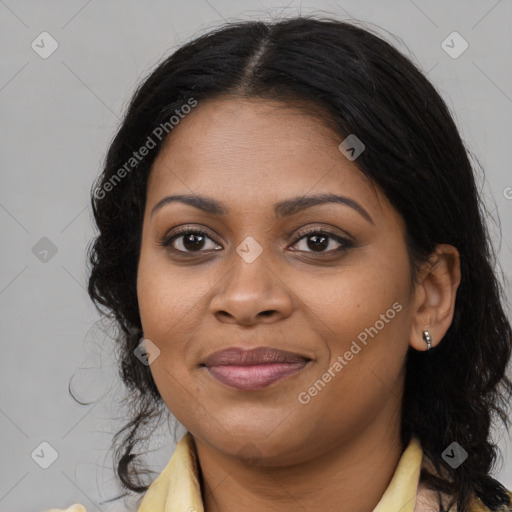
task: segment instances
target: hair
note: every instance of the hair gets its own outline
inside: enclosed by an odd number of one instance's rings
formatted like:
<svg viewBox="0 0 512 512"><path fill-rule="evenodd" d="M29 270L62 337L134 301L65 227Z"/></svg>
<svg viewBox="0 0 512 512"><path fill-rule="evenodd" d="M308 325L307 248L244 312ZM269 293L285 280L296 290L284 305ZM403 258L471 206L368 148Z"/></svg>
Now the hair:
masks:
<svg viewBox="0 0 512 512"><path fill-rule="evenodd" d="M146 473L133 449L141 441L140 430L166 410L150 371L133 354L142 335L136 287L136 282L148 178L154 160L167 137L155 137L155 128L164 124L185 105L219 97L272 100L301 105L307 112L335 128L341 140L354 133L367 147L355 163L372 184L377 184L406 222L406 240L413 277L439 243L452 244L460 253L461 276L452 323L441 342L429 351L421 352L408 347L400 435L404 448L416 433L433 470L421 469L420 480L437 493L440 511L445 511L441 496L445 492L461 512L469 512L472 495L480 498L491 511L511 505L506 488L491 476L498 450L489 433L495 416L509 429L508 406L512 391L512 382L505 376L512 349L512 329L504 310L504 293L496 273L496 257L484 219L487 211L478 193L468 151L440 94L411 60L370 30L337 19L308 15L270 22L254 21L234 21L185 43L156 66L137 88L106 156L103 170L91 190L91 205L99 233L87 248L91 269L87 290L97 309L118 325L117 343L120 356L120 375L130 395L132 419L114 436L116 475L124 488L140 494L150 487L140 479ZM453 441L458 443L470 454L456 470L442 461L442 453ZM133 160L133 153L151 138L155 146L144 158ZM130 172L120 173L130 161Z"/></svg>

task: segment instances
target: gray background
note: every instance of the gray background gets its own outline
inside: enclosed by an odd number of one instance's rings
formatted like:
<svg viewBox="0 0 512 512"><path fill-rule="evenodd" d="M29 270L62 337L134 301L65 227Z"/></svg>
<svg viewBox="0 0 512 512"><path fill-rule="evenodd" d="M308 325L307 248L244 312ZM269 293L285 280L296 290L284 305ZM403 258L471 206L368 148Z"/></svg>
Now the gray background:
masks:
<svg viewBox="0 0 512 512"><path fill-rule="evenodd" d="M122 510L99 502L116 494L109 449L112 434L121 424L116 406L122 394L108 339L102 334L96 313L86 294L85 246L94 233L88 204L90 186L101 167L103 157L135 86L160 59L182 43L228 20L285 16L322 10L329 15L377 24L381 35L407 54L425 70L450 107L463 137L484 168L486 176L478 179L492 217L501 219L503 236L500 244L497 229L491 225L510 296L512 224L512 155L510 150L512 107L511 30L512 2L508 0L450 1L397 0L388 2L351 0L307 2L201 0L137 2L133 1L28 1L0 0L0 34L2 57L0 62L1 148L0 224L2 229L0 291L0 313L2 341L0 408L1 449L0 456L0 511L36 511L51 507L64 507L78 501L91 510ZM494 475L512 489L512 449L503 429L495 431L504 455ZM167 463L175 444L163 428L151 466L158 473ZM50 33L60 46L48 59L42 59L30 45L44 30ZM467 50L456 59L447 54L440 44L455 30L470 44ZM58 459L47 469L42 469L30 455L43 442L48 442L58 453ZM75 403L68 394L68 383L74 374L72 385L80 399L94 403L86 408ZM46 256L39 250L51 248Z"/></svg>

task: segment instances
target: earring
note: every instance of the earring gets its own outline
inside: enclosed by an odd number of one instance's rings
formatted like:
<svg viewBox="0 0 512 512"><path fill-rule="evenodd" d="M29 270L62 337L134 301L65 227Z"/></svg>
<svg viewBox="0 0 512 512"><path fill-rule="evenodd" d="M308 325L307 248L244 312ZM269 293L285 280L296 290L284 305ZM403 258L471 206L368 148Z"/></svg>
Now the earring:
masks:
<svg viewBox="0 0 512 512"><path fill-rule="evenodd" d="M427 343L427 351L431 349L432 348L432 344L431 343L432 339L430 335L429 331L423 331L422 338L423 336L423 340Z"/></svg>

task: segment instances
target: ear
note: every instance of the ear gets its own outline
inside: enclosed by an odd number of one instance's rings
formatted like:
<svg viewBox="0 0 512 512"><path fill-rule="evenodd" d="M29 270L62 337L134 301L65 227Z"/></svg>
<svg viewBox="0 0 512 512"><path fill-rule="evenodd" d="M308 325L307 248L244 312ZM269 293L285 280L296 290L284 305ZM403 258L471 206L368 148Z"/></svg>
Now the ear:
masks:
<svg viewBox="0 0 512 512"><path fill-rule="evenodd" d="M428 260L421 267L414 293L414 306L409 345L419 351L427 350L427 345L422 336L423 331L429 331L433 347L438 346L452 322L455 306L456 293L461 280L460 267L460 258L458 250L454 246L447 244L439 244Z"/></svg>

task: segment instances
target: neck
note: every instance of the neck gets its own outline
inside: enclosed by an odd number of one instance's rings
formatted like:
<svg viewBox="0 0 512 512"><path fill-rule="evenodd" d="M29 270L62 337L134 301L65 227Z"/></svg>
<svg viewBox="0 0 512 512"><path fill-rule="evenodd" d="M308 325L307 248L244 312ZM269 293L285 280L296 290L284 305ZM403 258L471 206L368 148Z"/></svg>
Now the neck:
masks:
<svg viewBox="0 0 512 512"><path fill-rule="evenodd" d="M196 446L201 469L201 483L205 512L233 512L243 510L248 512L264 510L270 512L284 512L302 510L319 510L319 503L323 512L346 511L372 512L382 497L392 477L403 451L398 430L384 430L370 426L363 431L313 458L297 464L282 466L248 466L236 458L223 454L196 439Z"/></svg>

